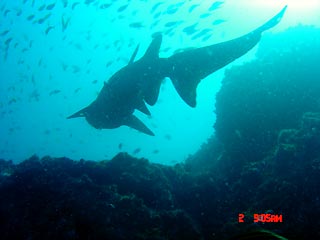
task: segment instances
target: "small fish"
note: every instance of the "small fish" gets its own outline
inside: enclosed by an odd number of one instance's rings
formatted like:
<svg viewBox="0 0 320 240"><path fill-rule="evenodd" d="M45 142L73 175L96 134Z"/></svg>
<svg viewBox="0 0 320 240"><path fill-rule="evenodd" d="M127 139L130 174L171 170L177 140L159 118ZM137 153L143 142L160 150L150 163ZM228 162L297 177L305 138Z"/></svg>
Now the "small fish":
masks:
<svg viewBox="0 0 320 240"><path fill-rule="evenodd" d="M69 18L66 20L65 21L64 16L62 16L61 19L62 28L62 32L64 32L67 28L69 24L71 18Z"/></svg>
<svg viewBox="0 0 320 240"><path fill-rule="evenodd" d="M13 98L7 103L10 105L17 102L18 101L14 98Z"/></svg>
<svg viewBox="0 0 320 240"><path fill-rule="evenodd" d="M61 92L61 90L55 89L57 90L53 90L49 93L49 97L50 96L57 94Z"/></svg>
<svg viewBox="0 0 320 240"><path fill-rule="evenodd" d="M172 22L167 22L165 25L165 27L171 27L179 24L180 23L182 22L180 21L170 21Z"/></svg>
<svg viewBox="0 0 320 240"><path fill-rule="evenodd" d="M183 31L184 32L189 35L191 35L196 32L195 26L196 27L198 23L196 23L194 24L184 28Z"/></svg>
<svg viewBox="0 0 320 240"><path fill-rule="evenodd" d="M50 13L46 15L42 18L37 21L39 25L40 24L41 24L45 22L51 15L51 13Z"/></svg>
<svg viewBox="0 0 320 240"><path fill-rule="evenodd" d="M134 155L139 153L141 150L141 148L136 148L133 152Z"/></svg>
<svg viewBox="0 0 320 240"><path fill-rule="evenodd" d="M143 28L144 27L142 23L140 22L133 22L135 23L131 23L130 22L129 27L136 28Z"/></svg>
<svg viewBox="0 0 320 240"><path fill-rule="evenodd" d="M45 31L46 36L50 31L50 30L54 29L54 26L48 26L46 30Z"/></svg>
<svg viewBox="0 0 320 240"><path fill-rule="evenodd" d="M217 1L213 3L212 3L211 7L207 10L212 11L217 9L220 8L222 4L223 4L225 3L221 1Z"/></svg>
<svg viewBox="0 0 320 240"><path fill-rule="evenodd" d="M99 80L94 80L93 79L92 84L96 84L98 81Z"/></svg>
<svg viewBox="0 0 320 240"><path fill-rule="evenodd" d="M31 81L33 84L34 86L35 84L35 79L34 75L32 75L31 80Z"/></svg>
<svg viewBox="0 0 320 240"><path fill-rule="evenodd" d="M5 36L8 32L9 34L9 30L7 30L3 31L1 34L0 32L0 36Z"/></svg>
<svg viewBox="0 0 320 240"><path fill-rule="evenodd" d="M32 21L30 20L34 19L35 15L33 13L31 16L30 14L27 18L28 21Z"/></svg>
<svg viewBox="0 0 320 240"><path fill-rule="evenodd" d="M74 45L77 49L81 51L82 49L83 51L83 48L80 43L75 43Z"/></svg>
<svg viewBox="0 0 320 240"><path fill-rule="evenodd" d="M127 5L124 5L118 8L117 12L121 12L125 10L128 6L130 4L125 4Z"/></svg>
<svg viewBox="0 0 320 240"><path fill-rule="evenodd" d="M73 69L73 73L77 73L80 72L81 68L75 65L72 66Z"/></svg>
<svg viewBox="0 0 320 240"><path fill-rule="evenodd" d="M164 33L165 35L172 36L174 32L174 28L171 28L167 29Z"/></svg>
<svg viewBox="0 0 320 240"><path fill-rule="evenodd" d="M68 4L68 0L61 0L63 4L63 7L66 8Z"/></svg>
<svg viewBox="0 0 320 240"><path fill-rule="evenodd" d="M10 86L10 88L9 86L7 90L10 91L15 91L15 86Z"/></svg>
<svg viewBox="0 0 320 240"><path fill-rule="evenodd" d="M68 67L68 65L62 62L61 61L61 65L63 69L63 71L66 71Z"/></svg>
<svg viewBox="0 0 320 240"><path fill-rule="evenodd" d="M85 3L86 4L88 5L94 2L96 0L86 0Z"/></svg>
<svg viewBox="0 0 320 240"><path fill-rule="evenodd" d="M75 2L76 3L73 3L71 8L72 8L73 11L75 7L80 4L79 2Z"/></svg>
<svg viewBox="0 0 320 240"><path fill-rule="evenodd" d="M159 12L155 14L154 14L153 18L155 19L159 17L159 16L163 13Z"/></svg>
<svg viewBox="0 0 320 240"><path fill-rule="evenodd" d="M12 11L7 9L4 13L4 16L7 16L8 13Z"/></svg>
<svg viewBox="0 0 320 240"><path fill-rule="evenodd" d="M151 14L154 13L157 8L165 2L159 2L157 3L151 8L150 12Z"/></svg>
<svg viewBox="0 0 320 240"><path fill-rule="evenodd" d="M8 38L5 42L6 45L8 46L11 42L13 39L14 38Z"/></svg>
<svg viewBox="0 0 320 240"><path fill-rule="evenodd" d="M211 39L211 36L213 35L209 34L205 36L200 40L203 42L207 41L210 37Z"/></svg>
<svg viewBox="0 0 320 240"><path fill-rule="evenodd" d="M203 13L205 14L201 14L200 17L200 18L204 19L202 18L206 18L212 14L208 13Z"/></svg>
<svg viewBox="0 0 320 240"><path fill-rule="evenodd" d="M54 3L47 5L46 10L51 10L55 7L55 3Z"/></svg>
<svg viewBox="0 0 320 240"><path fill-rule="evenodd" d="M44 4L42 5L38 8L38 12L39 11L45 10L44 9L46 5Z"/></svg>
<svg viewBox="0 0 320 240"><path fill-rule="evenodd" d="M108 67L112 65L113 61L108 61L110 62L106 63L106 67Z"/></svg>
<svg viewBox="0 0 320 240"><path fill-rule="evenodd" d="M74 90L74 93L78 93L81 89L82 88L78 88Z"/></svg>
<svg viewBox="0 0 320 240"><path fill-rule="evenodd" d="M171 140L172 138L170 134L166 134L165 137L167 140Z"/></svg>
<svg viewBox="0 0 320 240"><path fill-rule="evenodd" d="M16 16L20 16L22 14L22 10L21 9L17 9Z"/></svg>
<svg viewBox="0 0 320 240"><path fill-rule="evenodd" d="M158 151L157 149L153 151L153 154L158 154L159 153L159 149Z"/></svg>
<svg viewBox="0 0 320 240"><path fill-rule="evenodd" d="M120 151L122 149L123 145L122 143L119 143L118 148Z"/></svg>
<svg viewBox="0 0 320 240"><path fill-rule="evenodd" d="M109 8L112 4L111 3L109 4L102 4L100 7L100 9L105 9Z"/></svg>
<svg viewBox="0 0 320 240"><path fill-rule="evenodd" d="M179 7L177 7L174 5L170 5L167 9L166 13L171 15L176 13L179 9Z"/></svg>
<svg viewBox="0 0 320 240"><path fill-rule="evenodd" d="M195 4L191 6L188 11L190 13L201 4Z"/></svg>
<svg viewBox="0 0 320 240"><path fill-rule="evenodd" d="M218 25L227 21L223 19L216 19L218 20L214 20L212 23L212 25Z"/></svg>
<svg viewBox="0 0 320 240"><path fill-rule="evenodd" d="M44 132L45 135L50 135L51 131L48 129L47 128Z"/></svg>
<svg viewBox="0 0 320 240"><path fill-rule="evenodd" d="M194 40L203 36L209 32L213 30L211 29L207 28L200 31L200 32L194 35L191 39Z"/></svg>

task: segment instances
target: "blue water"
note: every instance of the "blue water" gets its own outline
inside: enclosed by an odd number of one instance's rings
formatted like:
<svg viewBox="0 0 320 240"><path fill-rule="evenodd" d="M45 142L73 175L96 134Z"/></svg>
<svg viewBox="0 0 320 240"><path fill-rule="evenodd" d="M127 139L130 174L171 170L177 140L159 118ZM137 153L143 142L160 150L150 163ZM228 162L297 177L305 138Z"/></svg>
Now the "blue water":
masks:
<svg viewBox="0 0 320 240"><path fill-rule="evenodd" d="M150 137L124 126L117 129L96 130L91 126L82 118L67 120L66 117L84 107L94 100L104 84L114 73L127 64L137 44L141 44L137 59L143 55L150 42L153 33L162 32L164 36L160 53L160 57L168 57L178 49L192 47L199 47L228 40L246 33L259 26L276 13L287 3L288 11L280 24L266 34L282 31L298 24L320 25L319 3L310 0L310 5L299 6L297 1L254 1L225 1L221 2L207 1L94 1L39 1L27 0L15 1L3 0L0 4L0 126L0 158L9 159L19 162L34 154L41 157L47 155L54 157L64 156L74 159L102 160L111 158L121 150L159 163L172 164L185 160L188 155L196 152L200 147L214 132L215 117L214 113L215 95L219 90L225 67L203 80L198 88L197 108L191 108L180 99L169 79L164 80L157 105L149 107L152 117L147 117L136 110L135 115L154 131L156 137ZM247 54L227 67L247 61L255 57L256 47ZM189 35L182 30L197 23L195 34ZM198 38L193 37L204 29L211 29L208 33Z"/></svg>

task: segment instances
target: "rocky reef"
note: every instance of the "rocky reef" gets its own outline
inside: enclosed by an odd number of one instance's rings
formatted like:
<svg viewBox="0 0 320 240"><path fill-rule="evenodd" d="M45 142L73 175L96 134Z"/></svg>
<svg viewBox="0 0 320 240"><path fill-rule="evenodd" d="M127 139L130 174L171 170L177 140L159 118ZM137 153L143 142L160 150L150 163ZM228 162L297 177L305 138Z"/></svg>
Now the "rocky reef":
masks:
<svg viewBox="0 0 320 240"><path fill-rule="evenodd" d="M318 56L320 56L320 38L319 29L300 26L275 35L266 35L261 43L256 59L241 66L233 67L227 71L216 102L217 120L215 126L216 132L201 149L183 164L168 166L150 163L145 159L137 159L125 153L120 153L112 159L98 162L82 160L76 161L65 158L38 157L34 156L19 164L15 164L10 161L0 160L0 225L1 239L206 239L227 239L236 234L254 229L267 229L291 239L320 239L320 221L317 220L320 213L320 74L318 66ZM282 215L282 222L254 222L254 213L277 215ZM239 224L239 213L244 215L244 222Z"/></svg>
<svg viewBox="0 0 320 240"><path fill-rule="evenodd" d="M282 129L296 127L302 115L306 112L320 111L319 91L320 93L318 57L320 53L320 38L319 29L312 27L305 27L299 26L275 35L267 35L262 39L256 60L230 69L225 74L221 90L217 95L216 111L217 117L215 128L218 139L222 141L227 151L233 152L237 155L245 154L246 162L249 158L253 160L264 156L276 142L278 133Z"/></svg>

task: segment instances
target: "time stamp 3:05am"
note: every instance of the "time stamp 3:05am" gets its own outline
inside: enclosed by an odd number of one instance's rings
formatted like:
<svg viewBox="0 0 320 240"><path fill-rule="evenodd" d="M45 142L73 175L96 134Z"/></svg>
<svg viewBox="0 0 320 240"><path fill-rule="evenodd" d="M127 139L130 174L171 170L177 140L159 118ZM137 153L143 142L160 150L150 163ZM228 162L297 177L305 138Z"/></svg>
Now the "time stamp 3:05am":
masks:
<svg viewBox="0 0 320 240"><path fill-rule="evenodd" d="M282 214L273 214L265 213L259 214L255 213L254 215L253 213L253 222L256 223L260 222L265 223L281 223L283 222L283 218ZM240 223L244 223L245 221L245 214L241 213L239 214L238 215L238 222Z"/></svg>

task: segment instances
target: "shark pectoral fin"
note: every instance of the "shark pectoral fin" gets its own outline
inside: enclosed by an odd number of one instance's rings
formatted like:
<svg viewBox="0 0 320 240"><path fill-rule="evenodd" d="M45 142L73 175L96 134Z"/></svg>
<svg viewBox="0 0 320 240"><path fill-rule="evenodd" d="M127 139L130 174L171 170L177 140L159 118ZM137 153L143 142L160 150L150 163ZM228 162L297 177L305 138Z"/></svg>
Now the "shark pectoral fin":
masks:
<svg viewBox="0 0 320 240"><path fill-rule="evenodd" d="M87 107L85 108L84 108L68 117L66 118L68 119L81 117L85 117L86 112L88 107Z"/></svg>
<svg viewBox="0 0 320 240"><path fill-rule="evenodd" d="M139 49L139 44L138 44L135 50L132 55L128 64L129 65L133 63Z"/></svg>
<svg viewBox="0 0 320 240"><path fill-rule="evenodd" d="M153 132L144 125L138 118L133 115L132 115L125 119L125 122L122 124L135 129L141 132L151 136L155 136Z"/></svg>
<svg viewBox="0 0 320 240"><path fill-rule="evenodd" d="M197 87L197 86L200 81L199 79L194 79L186 77L184 78L180 78L177 76L175 77L171 77L171 79L175 88L179 95L184 101L186 103L191 107L196 107L196 101L197 93L196 95Z"/></svg>
<svg viewBox="0 0 320 240"><path fill-rule="evenodd" d="M142 100L137 107L138 110L145 114L149 116L151 116L151 114L146 105L144 104L146 103Z"/></svg>

